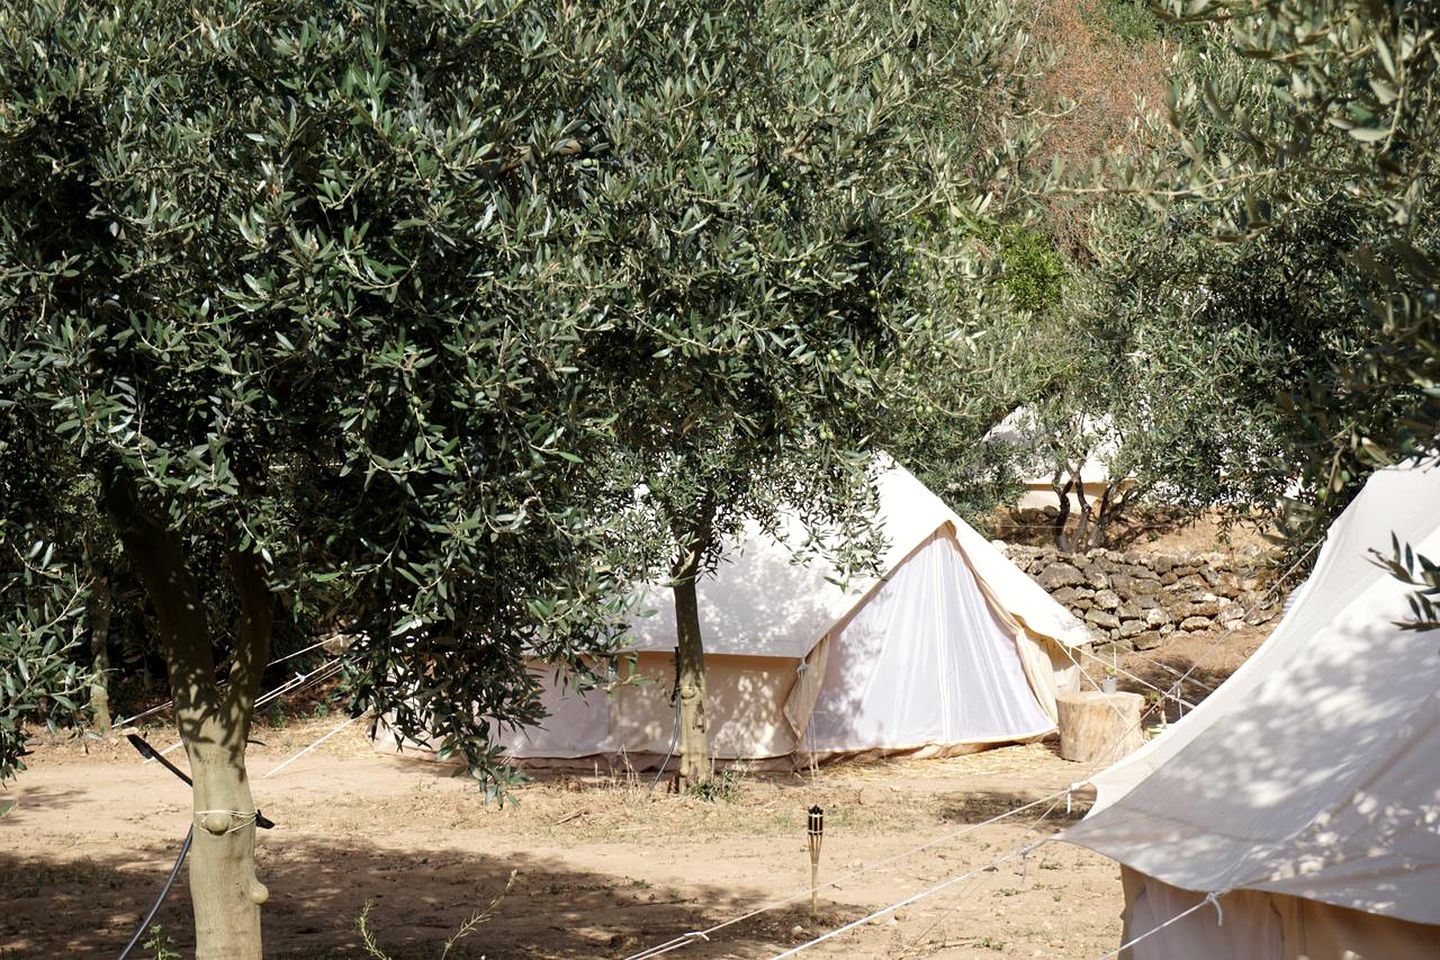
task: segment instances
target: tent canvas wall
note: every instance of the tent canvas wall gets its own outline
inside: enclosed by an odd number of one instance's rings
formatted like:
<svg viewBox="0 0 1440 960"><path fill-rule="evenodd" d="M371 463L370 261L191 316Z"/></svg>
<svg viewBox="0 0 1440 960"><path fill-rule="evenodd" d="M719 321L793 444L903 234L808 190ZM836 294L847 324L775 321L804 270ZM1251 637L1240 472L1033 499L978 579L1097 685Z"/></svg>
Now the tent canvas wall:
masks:
<svg viewBox="0 0 1440 960"><path fill-rule="evenodd" d="M1036 414L1030 407L1016 407L987 433L981 442L1021 451L1026 457L1020 466L1024 491L1013 505L1018 510L1035 510L1060 506L1059 497L1053 485L1055 465L1038 448L1033 436L1036 426ZM1112 481L1108 462L1118 450L1113 421L1109 416L1083 415L1078 428L1093 439L1092 448L1083 458L1077 475L1066 478L1077 481L1091 511L1096 510ZM1067 496L1073 511L1081 510L1080 496L1072 490ZM1122 487L1130 487L1134 481L1122 478Z"/></svg>
<svg viewBox="0 0 1440 960"><path fill-rule="evenodd" d="M942 752L1031 738L1054 729L1056 689L1077 680L1067 648L1091 640L1083 625L904 469L893 465L878 478L880 520L890 545L880 564L885 576L842 589L825 563L796 564L789 547L755 529L727 549L718 572L697 587L705 645L712 753L720 760L799 760L869 751ZM566 761L622 755L637 767L657 762L667 754L676 724L669 693L673 683L674 613L669 590L657 589L648 604L657 614L634 620L631 633L638 675L651 682L577 696L539 665L550 715L541 725L508 733L503 742L514 760Z"/></svg>
<svg viewBox="0 0 1440 960"><path fill-rule="evenodd" d="M1130 960L1199 960L1203 958L1402 960L1440 957L1440 638L1396 626L1410 615L1409 590L1373 562L1372 549L1390 555L1392 533L1426 556L1440 559L1440 468L1406 467L1379 471L1330 530L1313 572L1271 637L1224 685L1167 733L1093 778L1098 799L1089 816L1062 837L1120 861L1126 890L1126 941L1152 929L1216 893L1225 923L1207 906L1133 946Z"/></svg>

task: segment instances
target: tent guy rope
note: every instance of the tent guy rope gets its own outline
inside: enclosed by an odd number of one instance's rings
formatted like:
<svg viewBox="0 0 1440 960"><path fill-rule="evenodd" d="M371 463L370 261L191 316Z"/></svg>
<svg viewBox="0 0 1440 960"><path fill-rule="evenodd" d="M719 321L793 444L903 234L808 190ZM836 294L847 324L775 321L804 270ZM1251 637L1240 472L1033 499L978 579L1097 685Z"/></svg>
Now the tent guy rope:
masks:
<svg viewBox="0 0 1440 960"><path fill-rule="evenodd" d="M1192 710L1196 708L1196 704L1185 699L1176 692L1176 687L1184 680L1178 680L1168 688L1162 688L1117 665L1111 664L1092 652L1081 649L1083 655L1104 663L1116 672L1160 695L1162 697L1173 699ZM1071 657L1073 661L1087 679L1094 683L1094 679L1081 667L1079 661ZM1177 677L1182 676L1178 671L1173 671ZM1196 681L1197 685L1206 686ZM1212 693L1213 688L1208 688Z"/></svg>
<svg viewBox="0 0 1440 960"><path fill-rule="evenodd" d="M156 714L172 707L174 703L173 698L163 703L124 719L115 721L111 726L122 727L132 724L136 721ZM327 638L307 646L301 649L277 658L266 664L265 669L314 650L331 641Z"/></svg>
<svg viewBox="0 0 1440 960"><path fill-rule="evenodd" d="M1050 837L1024 845L983 865L950 878L889 905L804 943L773 956L769 960L783 960L864 924L877 919L1000 865L1025 855L1046 843L1051 842Z"/></svg>
<svg viewBox="0 0 1440 960"><path fill-rule="evenodd" d="M1089 776L1093 775L1100 767L1111 762L1112 755L1133 731L1143 725L1147 716L1161 705L1162 701L1158 701L1146 707L1142 712L1138 720L1119 735L1110 745L1102 755L1091 762L1084 777L1071 783L1064 792L1067 816L1071 811L1071 802L1074 791L1085 784ZM914 939L921 940L955 908L945 911ZM1039 819L1043 819L1050 811L1046 811ZM1022 864L1027 853L1022 853Z"/></svg>
<svg viewBox="0 0 1440 960"><path fill-rule="evenodd" d="M367 714L363 712L346 719L322 736L304 748L261 775L258 779L262 780L270 777L318 747L339 733L351 724Z"/></svg>
<svg viewBox="0 0 1440 960"><path fill-rule="evenodd" d="M1043 820L1077 784L1072 784L1050 794L981 822L970 825L883 859L868 864L832 879L821 885L819 889L830 889L873 870L907 859L917 853L958 839L975 831L1049 802L1051 806L1032 821L1031 826ZM700 931L690 931L669 940L628 956L623 960L647 960L687 945L699 937L706 939L713 933L809 896L812 888L808 884L795 892L764 904L745 913Z"/></svg>
<svg viewBox="0 0 1440 960"><path fill-rule="evenodd" d="M1183 676L1183 672L1159 660L1146 656L1141 650L1132 650L1127 654L1158 668L1177 678ZM1209 692L1214 692L1216 687L1196 679L1189 681ZM1095 659L1102 659L1098 655L1082 649L1082 652Z"/></svg>
<svg viewBox="0 0 1440 960"><path fill-rule="evenodd" d="M1161 691L1156 687L1127 673L1130 677L1175 700L1195 709L1195 705L1181 699L1176 692L1185 681L1199 684L1191 676L1209 658L1230 635L1228 631L1221 631L1201 652L1184 672L1179 674L1175 683L1168 691ZM1264 606L1271 598L1277 586L1287 580L1321 544L1321 540L1310 547L1283 573L1276 580L1269 589L1245 609L1244 617L1248 618L1254 611ZM1092 684L1098 686L1069 650L1065 649L1066 655ZM1103 659L1090 652L1081 650L1094 659Z"/></svg>
<svg viewBox="0 0 1440 960"><path fill-rule="evenodd" d="M1134 729L1142 726L1146 718L1162 701L1158 701L1144 709L1137 720L1118 736L1101 756L1092 761L1084 776L1072 782L1066 787L1027 805L1033 807L1053 798L1055 803L1028 824L1030 829L1047 817L1063 797L1066 801L1068 813L1070 800L1074 791L1084 785L1100 767L1111 762L1111 756ZM845 932L869 920L900 908L912 901L907 900L878 912L866 918L847 924L789 952L778 955L774 960L787 956ZM624 960L644 960L686 946L693 941L691 933L648 951L633 955ZM828 887L877 867L943 842L946 838L941 838L888 859L869 865L835 880ZM929 896L988 869L993 863L950 879L920 895ZM706 930L707 934L796 899L792 897L755 910L748 914ZM1025 856L1034 849L1054 838L1046 838L1040 841L1018 847L999 862ZM1023 807L972 826L971 830L998 822L1011 814L1020 812Z"/></svg>
<svg viewBox="0 0 1440 960"><path fill-rule="evenodd" d="M1162 695L1181 703L1193 710L1196 706L1178 695L1179 686L1188 681L1213 693L1216 688L1193 678L1193 674L1214 652L1229 635L1228 631L1217 633L1215 638L1190 665L1185 671L1181 672L1165 664L1136 652L1134 654L1146 662L1161 668L1177 677L1175 684L1165 690L1117 667L1118 672ZM1243 610L1242 619L1247 619L1257 610L1262 608L1275 599L1277 588L1288 580L1322 544L1323 540L1313 544L1284 571L1280 574L1266 591L1256 598ZM1087 679L1094 681L1066 647L1065 653ZM1078 648L1081 654L1103 662L1103 658L1084 648Z"/></svg>
<svg viewBox="0 0 1440 960"><path fill-rule="evenodd" d="M331 678L340 672L342 662L337 658L306 674L296 675L257 699L251 711L257 711L262 707L281 696L295 692ZM183 741L178 741L155 753L159 756L166 756L183 746ZM151 756L145 763L153 762L156 756Z"/></svg>

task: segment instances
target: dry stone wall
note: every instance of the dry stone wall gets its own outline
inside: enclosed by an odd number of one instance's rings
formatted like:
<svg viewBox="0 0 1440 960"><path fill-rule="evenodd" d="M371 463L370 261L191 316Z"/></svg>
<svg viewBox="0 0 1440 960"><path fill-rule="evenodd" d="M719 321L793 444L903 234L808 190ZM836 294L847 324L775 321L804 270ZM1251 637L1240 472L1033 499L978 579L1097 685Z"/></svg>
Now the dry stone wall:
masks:
<svg viewBox="0 0 1440 960"><path fill-rule="evenodd" d="M1267 595L1268 581L1253 562L1221 554L1179 556L1095 550L1080 554L1062 554L1053 549L1005 544L1002 548L1008 557L1049 592L1051 596L1087 623L1101 649L1146 650L1160 646L1172 633L1231 629L1268 621L1278 613L1278 604Z"/></svg>

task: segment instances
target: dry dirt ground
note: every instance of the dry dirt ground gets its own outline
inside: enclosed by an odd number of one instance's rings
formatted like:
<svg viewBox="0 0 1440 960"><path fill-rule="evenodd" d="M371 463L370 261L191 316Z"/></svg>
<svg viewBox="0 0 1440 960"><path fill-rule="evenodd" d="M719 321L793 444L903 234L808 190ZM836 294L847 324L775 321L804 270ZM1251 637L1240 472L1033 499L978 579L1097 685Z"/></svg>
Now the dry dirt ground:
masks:
<svg viewBox="0 0 1440 960"><path fill-rule="evenodd" d="M265 772L336 725L334 716L263 729L249 756L257 803L279 826L260 835L257 859L272 897L264 912L267 956L291 958L367 957L355 923L368 902L374 940L394 960L440 957L445 940L517 876L490 920L456 945L449 957L625 957L689 931L705 929L795 893L797 899L666 954L673 958L768 958L887 905L971 871L980 872L805 952L818 957L1099 958L1118 944L1122 897L1115 863L1058 841L986 871L981 867L1022 845L1051 836L1084 812L1085 803L1047 802L989 826L981 822L1079 781L1091 768L1061 760L1050 743L1012 746L954 759L829 766L811 774L747 774L724 796L709 801L649 790L647 779L605 775L550 777L522 787L504 808L484 804L473 784L434 764L371 752L358 722L269 779ZM161 885L187 825L188 789L156 764L144 764L124 740L87 741L41 740L27 770L0 797L17 803L0 825L0 958L114 957ZM1263 629L1224 636L1192 636L1152 655L1181 670L1204 655L1203 677L1213 685L1263 640ZM809 917L805 810L816 803L826 810L820 915ZM182 880L157 919L177 944L190 942L188 895ZM1164 671L1147 661L1123 660L1122 667L1158 679ZM169 743L165 727L146 731L156 744Z"/></svg>

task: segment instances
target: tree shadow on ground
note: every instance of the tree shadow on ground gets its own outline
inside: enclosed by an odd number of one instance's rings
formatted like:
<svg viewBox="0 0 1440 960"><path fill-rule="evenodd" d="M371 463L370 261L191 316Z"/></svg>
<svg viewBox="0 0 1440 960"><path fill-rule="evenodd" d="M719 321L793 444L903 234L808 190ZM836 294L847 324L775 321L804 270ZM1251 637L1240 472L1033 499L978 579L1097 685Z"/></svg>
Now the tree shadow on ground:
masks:
<svg viewBox="0 0 1440 960"><path fill-rule="evenodd" d="M457 944L448 957L516 960L520 958L621 957L742 914L765 900L763 892L692 884L684 895L633 878L579 870L555 861L521 855L498 857L451 849L395 850L360 841L333 844L265 837L257 854L261 876L271 893L264 911L266 957L289 960L332 960L369 957L355 924L368 902L368 924L384 954L394 960L439 959L446 940L504 889L512 869L517 877L490 919ZM115 957L159 890L178 845L173 850L153 845L125 858L67 858L63 855L29 856L13 851L0 852L0 957ZM713 943L698 942L686 949L687 956L704 958L763 953L798 942L864 912L858 907L830 903L817 921L810 921L807 900L727 928ZM183 876L155 920L180 949L194 941L190 899ZM138 948L131 958L155 956Z"/></svg>
<svg viewBox="0 0 1440 960"><path fill-rule="evenodd" d="M26 807L41 807L51 809L66 809L84 801L85 795L83 791L72 789L59 789L44 787L30 787L27 783L27 788L24 792L24 803ZM9 791L0 787L0 809L7 801L18 799ZM7 826L13 825L20 819L17 815L14 820L8 820Z"/></svg>

